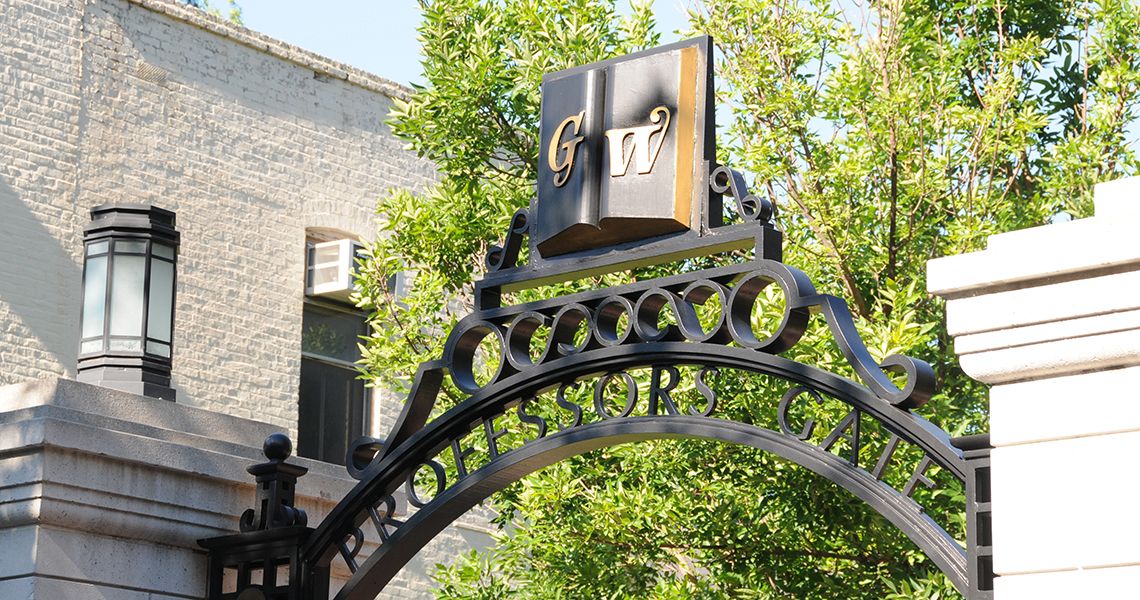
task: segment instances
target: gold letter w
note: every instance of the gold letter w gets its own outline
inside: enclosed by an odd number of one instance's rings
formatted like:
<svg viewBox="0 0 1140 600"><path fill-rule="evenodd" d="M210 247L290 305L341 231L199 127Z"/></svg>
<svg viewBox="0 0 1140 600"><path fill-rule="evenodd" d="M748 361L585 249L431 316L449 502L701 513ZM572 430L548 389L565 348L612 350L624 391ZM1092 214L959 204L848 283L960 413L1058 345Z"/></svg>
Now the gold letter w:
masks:
<svg viewBox="0 0 1140 600"><path fill-rule="evenodd" d="M612 129L604 132L609 143L610 161L610 173L613 178L625 175L633 158L637 156L637 174L650 174L663 145L670 121L669 109L663 105L651 110L649 118L652 125L619 129ZM626 139L633 137L628 156L626 152ZM656 143L652 144L652 136L659 133Z"/></svg>

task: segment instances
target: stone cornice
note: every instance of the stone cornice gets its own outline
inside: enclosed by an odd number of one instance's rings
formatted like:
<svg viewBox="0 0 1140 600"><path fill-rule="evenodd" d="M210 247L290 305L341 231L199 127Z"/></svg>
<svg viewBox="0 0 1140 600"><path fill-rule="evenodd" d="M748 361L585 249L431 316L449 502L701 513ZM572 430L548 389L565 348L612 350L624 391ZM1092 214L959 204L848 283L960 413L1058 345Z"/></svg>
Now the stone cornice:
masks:
<svg viewBox="0 0 1140 600"><path fill-rule="evenodd" d="M410 88L361 69L342 63L305 49L257 32L173 0L126 0L133 4L232 40L243 45L312 70L324 76L345 81L356 86L396 99L407 100L413 92Z"/></svg>
<svg viewBox="0 0 1140 600"><path fill-rule="evenodd" d="M1140 240L1140 177L1096 186L1094 217L991 236L985 251L933 260L928 263L928 291L947 299L947 332L955 338L955 349L964 372L983 383L998 384L1140 364Z"/></svg>

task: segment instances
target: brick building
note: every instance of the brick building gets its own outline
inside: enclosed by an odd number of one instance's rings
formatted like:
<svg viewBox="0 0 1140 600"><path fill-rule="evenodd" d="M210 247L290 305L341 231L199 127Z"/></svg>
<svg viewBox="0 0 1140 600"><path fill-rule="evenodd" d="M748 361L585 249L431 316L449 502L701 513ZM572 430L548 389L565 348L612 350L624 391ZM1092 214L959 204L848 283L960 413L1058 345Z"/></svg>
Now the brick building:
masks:
<svg viewBox="0 0 1140 600"><path fill-rule="evenodd" d="M360 315L335 295L306 294L306 277L314 243L371 238L376 200L391 187L422 188L433 180L433 168L404 149L383 123L393 100L409 92L399 85L166 0L0 0L0 253L0 456L0 597L71 598L200 597L204 562L194 540L237 530L237 516L253 496L245 466L258 460L261 439L271 431L286 431L299 445L312 474L300 483L300 503L316 522L353 482L338 465L347 435L383 435L401 405L392 394L368 394L354 378L351 342L343 355L303 346L307 324L359 327ZM175 212L182 239L178 261L172 381L178 400L172 404L74 382L79 347L84 230L91 208L110 201L152 204ZM426 594L428 567L485 534L471 522L427 551L394 593ZM126 527L129 515L147 514L151 525ZM330 380L346 389L324 399ZM341 403L325 414L325 402Z"/></svg>

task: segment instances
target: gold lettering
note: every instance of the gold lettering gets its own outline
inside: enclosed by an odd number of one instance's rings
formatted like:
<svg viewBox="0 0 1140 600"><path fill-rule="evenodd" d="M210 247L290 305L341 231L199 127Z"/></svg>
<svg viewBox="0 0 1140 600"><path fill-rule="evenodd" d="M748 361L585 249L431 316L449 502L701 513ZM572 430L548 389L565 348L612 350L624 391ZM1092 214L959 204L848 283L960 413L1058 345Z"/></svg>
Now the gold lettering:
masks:
<svg viewBox="0 0 1140 600"><path fill-rule="evenodd" d="M584 116L584 110L576 115L571 115L561 122L552 135L548 148L548 165L554 173L553 183L557 187L563 186L569 178L574 162L576 147L584 140L583 136L578 135L582 120ZM573 123L572 138L562 143L566 128ZM559 161L559 152L564 154Z"/></svg>
<svg viewBox="0 0 1140 600"><path fill-rule="evenodd" d="M650 110L649 118L652 125L608 130L605 135L609 143L610 159L610 173L612 177L624 176L627 172L630 164L635 156L637 157L637 174L647 174L651 172L663 145L670 122L670 113L667 107L663 105ZM626 140L632 137L630 152L626 154ZM659 134L654 145L651 138L655 134Z"/></svg>

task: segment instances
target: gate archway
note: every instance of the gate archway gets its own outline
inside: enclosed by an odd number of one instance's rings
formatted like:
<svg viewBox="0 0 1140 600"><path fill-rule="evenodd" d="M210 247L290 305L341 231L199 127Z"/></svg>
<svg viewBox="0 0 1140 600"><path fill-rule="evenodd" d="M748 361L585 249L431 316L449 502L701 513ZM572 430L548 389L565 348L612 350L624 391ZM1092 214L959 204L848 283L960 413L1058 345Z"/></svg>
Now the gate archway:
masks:
<svg viewBox="0 0 1140 600"><path fill-rule="evenodd" d="M329 574L334 561L343 561L352 574L336 600L372 599L425 544L474 504L544 466L598 448L649 439L696 438L740 444L778 455L843 487L906 534L969 600L991 599L988 436L952 439L945 432L916 413L934 394L935 374L925 362L897 354L876 361L861 340L848 307L841 298L817 292L805 273L782 263L782 239L769 201L749 194L740 174L715 164L710 38L700 38L552 75L544 85L560 86L548 115L544 98L541 136L548 155L540 164L537 199L513 216L504 244L487 253L487 275L474 286L475 309L450 331L440 359L421 364L400 417L386 439L361 438L348 453L348 470L359 482L316 529L306 528L304 513L293 506L294 484L305 469L284 463L283 443L267 444L268 463L250 468L259 481L259 503L242 518L244 534L202 541L210 551L210 600L321 600L329 596ZM772 429L724 418L713 377L729 369L785 381ZM643 266L682 262L680 274L505 307L501 293ZM936 466L965 489L966 546L961 545L912 498L918 488L936 485L930 474ZM811 318L821 318L855 377L849 378L780 356L803 338ZM813 420L791 421L797 403L823 402L826 397L843 404L845 416L821 438ZM752 323L755 306L777 287L784 300L780 322L769 332L758 334ZM726 266L695 270L691 258L749 249L752 257ZM446 378L466 398L428 422ZM613 123L648 119L648 124L599 130L604 120L573 104L579 91ZM899 462L896 451L906 446L916 458L899 486L888 483L885 473ZM402 486L416 513L398 521L394 493ZM619 65L634 84L605 89L600 83ZM874 457L861 456L863 436L874 430L884 436ZM484 460L476 462L468 438L477 429L487 445ZM504 419L527 433L523 442L509 447ZM237 591L222 592L221 583L225 569L237 570ZM722 194L731 198L738 223L726 225ZM650 88L664 94L673 85L676 98L632 97ZM592 145L583 167L575 170L576 151ZM608 180L602 173L600 160L607 148L612 162ZM601 93L629 94L618 103L601 103ZM369 557L360 558L366 539L377 545ZM478 357L480 346L492 347L490 363ZM274 573L287 564L288 581L278 581ZM679 401L684 376L691 401ZM518 264L524 240L529 250L526 264ZM635 174L628 171L633 154L640 156ZM255 569L265 574L258 585L249 574Z"/></svg>

